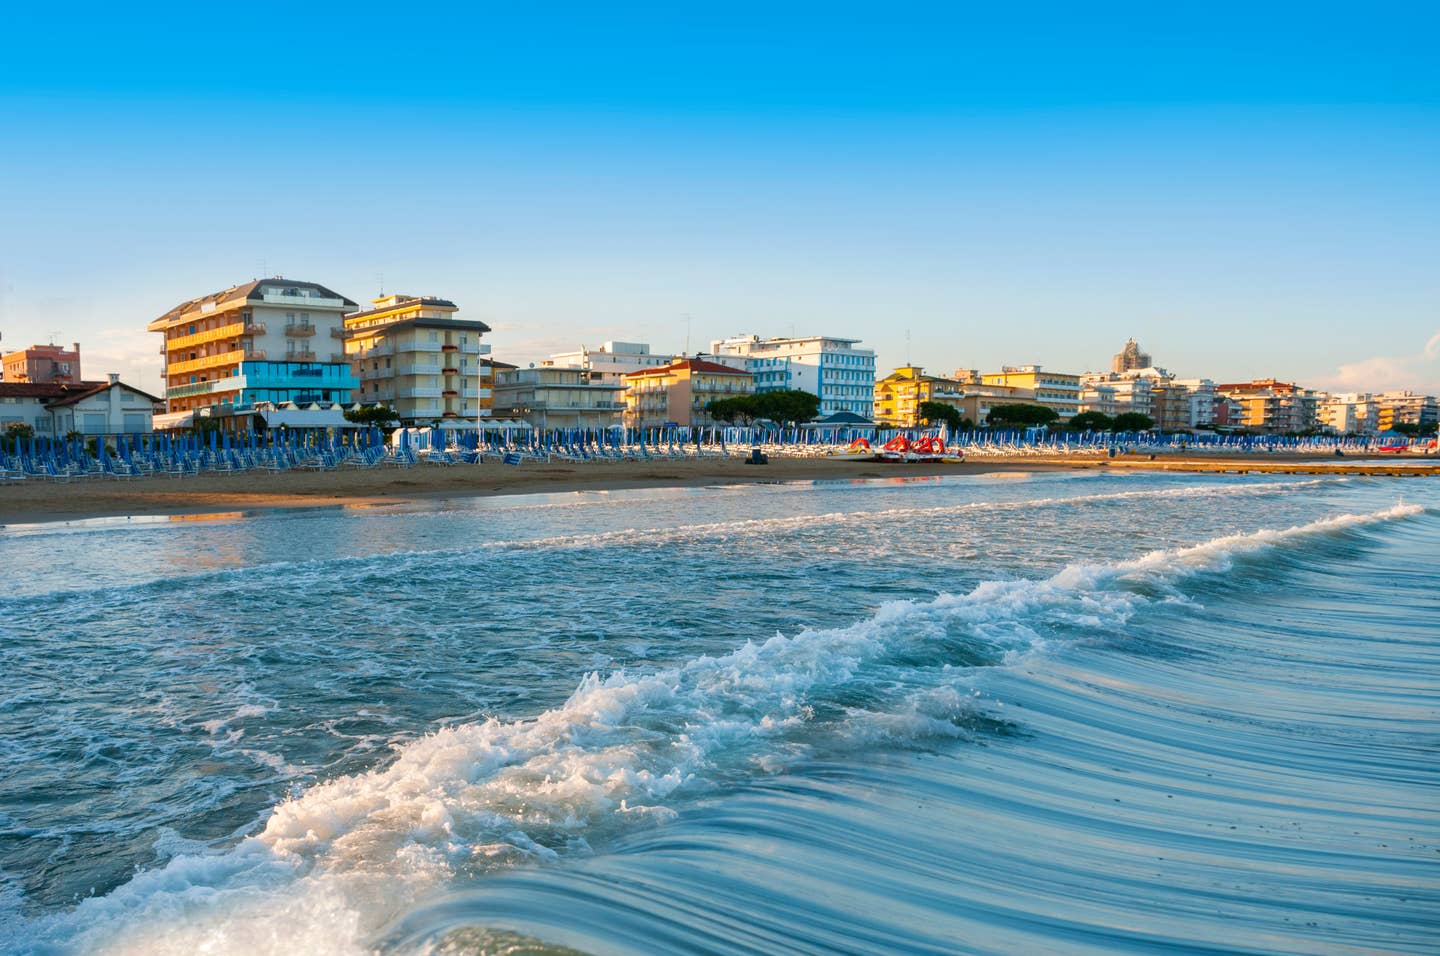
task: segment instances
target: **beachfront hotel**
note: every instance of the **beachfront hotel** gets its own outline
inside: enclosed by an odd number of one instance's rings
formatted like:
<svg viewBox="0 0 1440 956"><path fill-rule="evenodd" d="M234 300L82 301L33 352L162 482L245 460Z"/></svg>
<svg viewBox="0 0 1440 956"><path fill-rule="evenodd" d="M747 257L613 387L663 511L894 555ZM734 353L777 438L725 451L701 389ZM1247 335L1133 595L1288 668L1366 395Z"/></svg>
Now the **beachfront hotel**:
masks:
<svg viewBox="0 0 1440 956"><path fill-rule="evenodd" d="M33 345L27 348L4 354L0 359L0 382L42 384L47 383L78 383L82 381L80 362L80 346L77 341L70 350L53 344L45 345Z"/></svg>
<svg viewBox="0 0 1440 956"><path fill-rule="evenodd" d="M619 424L625 405L621 395L627 390L625 384L604 381L602 375L577 367L542 366L526 368L507 367L497 370L496 377L494 407L496 417L523 420L538 428L577 428L600 429Z"/></svg>
<svg viewBox="0 0 1440 956"><path fill-rule="evenodd" d="M1023 388L1033 392L1033 402L1057 413L1060 421L1067 421L1079 412L1081 387L1079 375L1047 371L1038 365L1003 366L1000 373L985 373L981 378L982 384Z"/></svg>
<svg viewBox="0 0 1440 956"><path fill-rule="evenodd" d="M1269 378L1240 383L1228 383L1216 385L1217 391L1238 405L1240 413L1239 420L1232 420L1230 424L1254 431L1275 434L1287 434L1312 430L1318 426L1321 394L1292 383Z"/></svg>
<svg viewBox="0 0 1440 956"><path fill-rule="evenodd" d="M393 409L403 425L414 426L450 419L474 420L492 415L494 371L486 357L491 347L480 340L491 328L481 321L456 319L458 308L452 301L435 297L394 294L372 299L372 308L343 316L343 348L359 383L353 399L364 404L382 403Z"/></svg>
<svg viewBox="0 0 1440 956"><path fill-rule="evenodd" d="M662 367L633 372L624 376L628 389L625 393L624 424L630 427L650 427L671 424L681 426L702 426L716 424L707 409L709 402L755 393L754 380L749 372L707 359L682 358Z"/></svg>
<svg viewBox="0 0 1440 956"><path fill-rule="evenodd" d="M731 356L744 358L746 370L752 374L756 393L799 389L821 398L820 417L846 412L868 418L872 411L876 374L875 351L855 347L860 340L833 336L778 337L762 339L753 334L711 341L710 351L720 362Z"/></svg>
<svg viewBox="0 0 1440 956"><path fill-rule="evenodd" d="M539 364L543 367L578 368L588 371L591 384L624 385L624 376L631 372L668 365L678 357L672 354L654 353L648 343L608 341L596 348L583 345L575 351L554 354Z"/></svg>
<svg viewBox="0 0 1440 956"><path fill-rule="evenodd" d="M955 408L961 415L978 425L984 425L992 408L1002 405L1034 403L1034 390L1018 386L986 383L977 370L957 370L952 377L927 375L921 366L907 365L898 368L874 385L874 420L881 425L905 428L919 427L923 421L919 407L922 403L933 402Z"/></svg>
<svg viewBox="0 0 1440 956"><path fill-rule="evenodd" d="M162 334L167 414L156 419L156 427L185 427L198 409L224 405L229 410L252 407L258 402L307 404L319 402L348 403L358 385L340 343L343 316L357 304L320 284L277 277L253 281L183 302L147 325L147 330Z"/></svg>

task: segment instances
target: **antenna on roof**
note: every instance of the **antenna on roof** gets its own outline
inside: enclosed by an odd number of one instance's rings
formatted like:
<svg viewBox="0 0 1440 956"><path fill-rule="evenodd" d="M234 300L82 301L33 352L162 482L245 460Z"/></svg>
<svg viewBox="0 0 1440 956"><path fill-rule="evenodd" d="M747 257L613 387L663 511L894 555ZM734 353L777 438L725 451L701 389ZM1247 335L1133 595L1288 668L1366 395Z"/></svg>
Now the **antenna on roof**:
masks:
<svg viewBox="0 0 1440 956"><path fill-rule="evenodd" d="M911 330L907 328L905 333L906 345L906 365L911 366Z"/></svg>
<svg viewBox="0 0 1440 956"><path fill-rule="evenodd" d="M683 314L686 321L686 337L684 354L688 356L690 353L691 325L693 316L689 311Z"/></svg>
<svg viewBox="0 0 1440 956"><path fill-rule="evenodd" d="M383 297L384 295L384 288L383 271L376 273L378 288L377 295Z"/></svg>

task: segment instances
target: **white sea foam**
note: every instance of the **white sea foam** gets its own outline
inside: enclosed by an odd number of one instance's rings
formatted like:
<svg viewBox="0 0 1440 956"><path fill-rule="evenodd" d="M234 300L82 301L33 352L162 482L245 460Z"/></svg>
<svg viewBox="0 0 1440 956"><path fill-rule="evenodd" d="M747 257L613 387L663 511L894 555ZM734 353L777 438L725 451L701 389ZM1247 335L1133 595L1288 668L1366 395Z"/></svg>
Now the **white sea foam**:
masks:
<svg viewBox="0 0 1440 956"><path fill-rule="evenodd" d="M924 508L899 508L735 520L649 529L635 527L601 532L530 539L487 542L482 547L495 550L577 548L593 548L613 546L666 546L693 540L707 541L722 536L768 534L790 530L826 529L840 523L852 524L885 521L920 521L973 512L1009 512L1065 506L1150 499L1224 498L1272 495L1349 480L1347 478L1302 480L1250 485L1209 484L1170 488L1036 498L1005 502L983 501Z"/></svg>
<svg viewBox="0 0 1440 956"><path fill-rule="evenodd" d="M527 720L475 722L446 728L399 748L393 763L316 786L275 808L262 831L221 856L183 856L67 913L22 926L13 948L109 953L359 952L378 923L453 875L589 852L593 841L622 828L669 819L679 796L746 772L782 769L812 741L863 747L898 738L956 733L953 716L976 703L955 687L943 646L954 639L995 654L1032 654L1052 625L1116 627L1147 602L1155 586L1175 586L1191 575L1226 569L1240 558L1311 537L1419 514L1421 507L1401 505L1371 514L1342 515L1287 529L1231 536L1110 565L1072 565L1045 580L994 581L928 602L893 602L852 626L775 637L654 673L587 675L565 704ZM833 719L851 691L879 673L887 681L909 679L914 687L869 733L842 739L856 725ZM929 667L913 662L929 653Z"/></svg>

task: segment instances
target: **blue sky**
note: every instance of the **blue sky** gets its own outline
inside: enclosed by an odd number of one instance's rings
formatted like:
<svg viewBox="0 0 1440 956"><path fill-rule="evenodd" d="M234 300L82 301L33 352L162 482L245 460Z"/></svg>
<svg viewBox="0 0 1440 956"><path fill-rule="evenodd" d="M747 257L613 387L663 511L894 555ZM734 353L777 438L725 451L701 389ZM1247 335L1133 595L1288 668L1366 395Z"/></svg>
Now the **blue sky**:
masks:
<svg viewBox="0 0 1440 956"><path fill-rule="evenodd" d="M158 389L159 349L143 324L181 300L266 273L320 281L360 301L384 289L453 297L466 315L492 323L496 356L518 361L605 338L650 340L660 350L693 347L721 334L823 332L865 339L888 369L908 357L937 370L1035 362L1072 372L1101 367L1130 334L1175 372L1227 380L1272 375L1340 388L1440 387L1440 75L1433 53L1440 17L1425 5L1223 4L1176 11L1153 4L855 5L580 6L290 9L268 4L206 8L38 7L9 15L0 83L0 345L81 340L88 376L112 370Z"/></svg>

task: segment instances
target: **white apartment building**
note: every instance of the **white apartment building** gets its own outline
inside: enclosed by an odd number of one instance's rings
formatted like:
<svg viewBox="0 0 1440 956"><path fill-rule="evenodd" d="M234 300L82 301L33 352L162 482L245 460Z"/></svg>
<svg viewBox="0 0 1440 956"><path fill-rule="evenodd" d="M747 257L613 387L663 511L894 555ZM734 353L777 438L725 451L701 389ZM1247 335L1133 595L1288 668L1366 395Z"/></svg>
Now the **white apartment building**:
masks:
<svg viewBox="0 0 1440 956"><path fill-rule="evenodd" d="M1153 378L1127 373L1123 375L1112 373L1087 373L1081 376L1080 412L1098 412L1112 417L1124 413L1136 413L1154 417L1152 390Z"/></svg>
<svg viewBox="0 0 1440 956"><path fill-rule="evenodd" d="M1186 407L1187 427L1192 428L1213 426L1216 422L1216 406L1219 396L1215 383L1211 380L1203 378L1173 379L1170 383L1171 387L1184 388L1187 393L1185 400Z"/></svg>
<svg viewBox="0 0 1440 956"><path fill-rule="evenodd" d="M1372 434L1378 430L1378 406L1373 395L1366 393L1324 394L1317 403L1317 416L1319 424L1340 435L1357 434Z"/></svg>
<svg viewBox="0 0 1440 956"><path fill-rule="evenodd" d="M800 389L821 398L820 417L848 411L869 419L873 414L875 381L875 352L854 347L860 340L829 336L813 336L761 339L753 334L712 341L710 351L724 365L727 357L742 357L753 378L756 393Z"/></svg>
<svg viewBox="0 0 1440 956"><path fill-rule="evenodd" d="M629 373L669 365L677 356L670 354L652 353L650 344L614 341L608 341L596 348L583 345L576 351L554 354L540 363L541 367L576 368L588 371L590 383L600 385L624 385L623 376Z"/></svg>
<svg viewBox="0 0 1440 956"><path fill-rule="evenodd" d="M480 339L491 329L481 321L457 319L458 305L439 297L391 294L373 299L371 309L346 314L340 336L358 384L353 399L365 404L382 403L392 408L404 426L417 426L450 419L473 420L491 416L494 365L482 356L490 355L491 347Z"/></svg>
<svg viewBox="0 0 1440 956"><path fill-rule="evenodd" d="M625 405L626 384L600 381L584 368L547 365L535 368L509 368L498 371L495 378L494 410L497 417L524 420L541 429L558 428L601 429L620 424Z"/></svg>
<svg viewBox="0 0 1440 956"><path fill-rule="evenodd" d="M1408 390L1383 392L1373 397L1378 408L1380 427L1387 428L1394 424L1429 424L1440 420L1440 404L1435 396L1417 394Z"/></svg>

